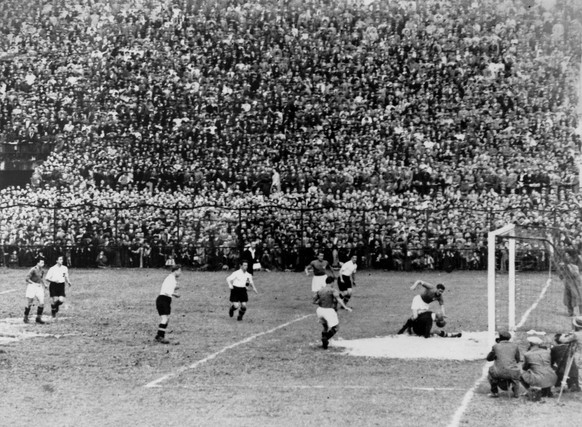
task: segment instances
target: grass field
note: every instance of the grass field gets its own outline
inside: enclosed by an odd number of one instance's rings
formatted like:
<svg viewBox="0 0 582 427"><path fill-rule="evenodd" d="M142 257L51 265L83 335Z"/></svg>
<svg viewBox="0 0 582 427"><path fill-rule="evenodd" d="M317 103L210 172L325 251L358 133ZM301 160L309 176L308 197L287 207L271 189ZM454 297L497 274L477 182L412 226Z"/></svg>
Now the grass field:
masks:
<svg viewBox="0 0 582 427"><path fill-rule="evenodd" d="M224 273L184 272L180 281L182 298L174 300L168 337L180 345L160 345L153 341L158 322L154 301L166 272L159 270L71 270L73 285L57 321L46 325L20 325L23 310L26 270L0 270L0 319L12 318L25 331L49 335L0 344L0 386L2 414L0 425L117 426L417 426L515 426L578 425L582 406L581 394L564 394L561 406L553 398L539 404L522 399L489 399L487 382L478 383L486 362L424 359L395 359L348 356L338 348L322 349L315 308L311 303L310 279L295 273L256 273L255 279L260 295L250 294L249 309L242 323L228 317L228 289ZM450 330L484 331L487 321L485 272L433 273L424 274L360 272L352 304L354 312L339 311L341 325L338 337L346 340L394 334L408 315L413 292L407 289L416 278L447 284L446 303ZM565 330L569 330L568 319L564 317Z"/></svg>

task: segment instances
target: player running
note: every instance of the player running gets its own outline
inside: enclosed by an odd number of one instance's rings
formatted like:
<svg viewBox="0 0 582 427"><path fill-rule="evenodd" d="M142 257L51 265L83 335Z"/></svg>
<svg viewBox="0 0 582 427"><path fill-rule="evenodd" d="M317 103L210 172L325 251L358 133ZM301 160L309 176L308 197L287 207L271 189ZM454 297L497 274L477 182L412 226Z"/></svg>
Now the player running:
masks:
<svg viewBox="0 0 582 427"><path fill-rule="evenodd" d="M235 271L230 275L228 276L226 280L230 290L230 299L231 305L229 309L229 316L233 317L235 311L239 308L239 313L237 317L237 321L242 321L247 308L248 297L247 286L252 286L254 292L258 294L258 292L254 284L253 277L247 270L248 268L248 263L246 260L241 262L240 269Z"/></svg>
<svg viewBox="0 0 582 427"><path fill-rule="evenodd" d="M353 292L352 288L356 286L355 275L357 268L357 256L353 255L350 260L343 264L340 269L338 279L338 287L342 298L346 306L351 298Z"/></svg>
<svg viewBox="0 0 582 427"><path fill-rule="evenodd" d="M325 283L324 287L316 292L312 303L319 305L316 311L317 316L320 322L323 326L322 337L322 345L324 349L328 349L329 341L339 329L339 321L336 310L336 304L351 312L353 310L346 306L342 300L338 291L331 286L334 281L333 277L328 276Z"/></svg>

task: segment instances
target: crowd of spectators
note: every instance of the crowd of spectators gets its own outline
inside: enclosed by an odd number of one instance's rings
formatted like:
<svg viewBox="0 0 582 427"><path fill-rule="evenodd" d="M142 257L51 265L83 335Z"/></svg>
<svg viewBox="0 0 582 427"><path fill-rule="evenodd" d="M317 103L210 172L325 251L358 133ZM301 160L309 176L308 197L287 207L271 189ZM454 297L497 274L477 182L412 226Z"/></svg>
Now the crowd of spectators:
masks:
<svg viewBox="0 0 582 427"><path fill-rule="evenodd" d="M276 269L301 269L319 249L334 263L355 251L364 265L379 268L484 268L486 231L509 222L566 228L577 238L581 228L577 157L580 150L576 86L581 58L581 7L574 2L517 0L435 1L177 1L165 0L20 2L8 0L0 4L4 16L0 39L0 137L5 144L55 147L36 168L30 186L0 191L0 242L8 258L15 247L23 265L39 247L69 248L71 265L161 266L174 259L200 268L233 267L245 243L258 241L264 264Z"/></svg>

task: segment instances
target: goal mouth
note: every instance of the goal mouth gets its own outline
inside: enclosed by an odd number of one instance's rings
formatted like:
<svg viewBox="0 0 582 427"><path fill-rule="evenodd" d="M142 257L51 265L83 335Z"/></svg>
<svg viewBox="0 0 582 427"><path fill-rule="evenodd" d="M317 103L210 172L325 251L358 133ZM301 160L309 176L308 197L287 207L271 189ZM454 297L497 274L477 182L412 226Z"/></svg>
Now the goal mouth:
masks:
<svg viewBox="0 0 582 427"><path fill-rule="evenodd" d="M488 233L488 341L492 346L495 342L496 332L504 330L520 335L532 330L541 332L550 337L552 333L569 331L572 308L567 306L567 288L577 289L576 305L582 303L581 284L578 264L582 261L571 244L572 240L567 231L548 227L537 227L510 224Z"/></svg>
<svg viewBox="0 0 582 427"><path fill-rule="evenodd" d="M463 332L461 338L446 338L435 336L428 338L410 335L395 335L351 340L337 339L330 342L331 347L343 349L341 354L346 355L360 357L403 359L426 359L449 360L481 360L485 359L490 348L487 338L487 331L477 332Z"/></svg>

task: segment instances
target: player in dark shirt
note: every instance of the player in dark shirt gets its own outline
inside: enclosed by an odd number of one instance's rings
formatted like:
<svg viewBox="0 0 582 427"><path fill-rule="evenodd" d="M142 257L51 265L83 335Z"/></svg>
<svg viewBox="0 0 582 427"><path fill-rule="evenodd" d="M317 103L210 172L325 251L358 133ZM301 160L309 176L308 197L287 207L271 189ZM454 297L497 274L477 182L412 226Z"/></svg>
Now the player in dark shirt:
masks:
<svg viewBox="0 0 582 427"><path fill-rule="evenodd" d="M335 307L338 304L348 311L352 312L352 309L346 306L341 298L338 290L333 288L332 285L334 281L333 277L327 276L326 282L324 287L317 291L312 302L318 306L316 313L319 320L323 326L322 337L322 345L324 349L328 348L329 341L339 329L339 321Z"/></svg>

